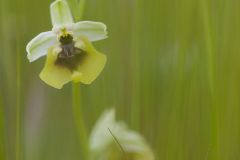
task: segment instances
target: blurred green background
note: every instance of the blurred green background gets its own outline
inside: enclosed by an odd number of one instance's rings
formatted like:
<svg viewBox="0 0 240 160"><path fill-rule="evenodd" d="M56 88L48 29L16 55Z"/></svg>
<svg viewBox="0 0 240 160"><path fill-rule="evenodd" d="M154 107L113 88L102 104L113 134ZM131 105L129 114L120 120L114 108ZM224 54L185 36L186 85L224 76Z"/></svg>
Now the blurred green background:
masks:
<svg viewBox="0 0 240 160"><path fill-rule="evenodd" d="M92 20L104 22L108 26L109 38L94 44L98 50L106 54L108 58L107 64L102 74L92 85L87 86L81 85L81 101L84 111L84 117L89 131L101 113L107 108L115 107L118 119L127 122L130 128L140 132L144 136L155 153L157 160L240 160L240 34L240 0L234 0L96 0L87 0L83 20ZM0 0L0 159L13 160L15 155L16 105L20 102L21 122L21 143L22 159L27 160L77 160L81 154L79 150L78 136L75 128L71 106L71 84L66 85L62 90L56 90L46 85L39 79L38 75L43 67L45 58L31 64L27 61L25 48L26 44L37 34L51 29L49 9L50 0ZM17 98L18 90L21 97Z"/></svg>

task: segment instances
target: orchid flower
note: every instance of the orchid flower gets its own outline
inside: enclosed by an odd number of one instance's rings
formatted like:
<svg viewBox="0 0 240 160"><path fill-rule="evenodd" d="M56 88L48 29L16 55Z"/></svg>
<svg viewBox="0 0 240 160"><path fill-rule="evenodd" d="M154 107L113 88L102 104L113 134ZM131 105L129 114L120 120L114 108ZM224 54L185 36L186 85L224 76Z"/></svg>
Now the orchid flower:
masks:
<svg viewBox="0 0 240 160"><path fill-rule="evenodd" d="M41 33L31 40L28 44L26 48L27 52L27 56L30 62L32 62L44 56L47 56L46 62L44 67L40 74L40 78L47 84L55 88L60 89L64 86L63 85L71 81L76 82L81 82L84 84L90 84L96 79L103 69L105 65L106 61L106 56L95 49L91 43L92 42L101 40L107 38L107 30L106 25L100 22L86 21L82 21L74 23L72 15L69 7L66 1L62 0L57 0L50 5L51 19L53 27L51 31Z"/></svg>
<svg viewBox="0 0 240 160"><path fill-rule="evenodd" d="M116 122L115 117L115 111L112 109L105 112L99 119L93 128L91 133L89 142L90 152L90 160L120 160L124 159L135 160L155 160L154 155L152 151L145 141L145 139L138 133L127 128L126 124L122 122Z"/></svg>

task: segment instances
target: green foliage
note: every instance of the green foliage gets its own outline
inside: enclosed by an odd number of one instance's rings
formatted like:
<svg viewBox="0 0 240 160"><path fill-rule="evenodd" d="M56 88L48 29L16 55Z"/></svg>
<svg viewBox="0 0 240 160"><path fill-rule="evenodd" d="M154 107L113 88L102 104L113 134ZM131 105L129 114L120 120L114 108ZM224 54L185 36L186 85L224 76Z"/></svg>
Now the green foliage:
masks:
<svg viewBox="0 0 240 160"><path fill-rule="evenodd" d="M93 44L107 55L108 61L104 71L91 86L82 86L81 97L83 112L88 130L89 131L105 108L115 107L119 118L132 125L128 126L141 133L150 144L159 160L232 160L240 158L240 106L240 83L240 53L240 18L240 0L107 0L85 0L86 6L82 20L95 20L103 22L109 27L109 38ZM44 58L33 65L27 61L25 47L27 42L39 32L47 30L51 27L49 12L49 4L53 1L47 0L36 1L28 0L0 0L0 91L4 101L5 131L6 153L9 160L14 158L14 145L16 93L16 70L17 48L16 35L19 36L19 45L21 65L21 91L22 133L22 149L24 160L64 160L68 159L77 160L80 156L78 136L75 130L74 121L71 108L71 84L66 85L61 92L46 85L37 77L44 63ZM74 0L70 5L74 7ZM0 130L0 136L4 131Z"/></svg>

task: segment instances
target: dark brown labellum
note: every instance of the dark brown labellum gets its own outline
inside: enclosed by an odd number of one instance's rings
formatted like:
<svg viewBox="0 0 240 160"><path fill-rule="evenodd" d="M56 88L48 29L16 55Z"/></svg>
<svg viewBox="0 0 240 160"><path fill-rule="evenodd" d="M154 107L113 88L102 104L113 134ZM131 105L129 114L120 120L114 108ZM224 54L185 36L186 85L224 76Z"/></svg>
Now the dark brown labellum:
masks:
<svg viewBox="0 0 240 160"><path fill-rule="evenodd" d="M62 50L59 54L58 52L58 56L56 61L55 64L59 66L65 67L72 71L77 68L77 67L81 62L87 54L84 50L77 48L74 45L73 37L70 35L66 35L68 36L64 36L60 37L60 40L59 40L61 44L60 46Z"/></svg>

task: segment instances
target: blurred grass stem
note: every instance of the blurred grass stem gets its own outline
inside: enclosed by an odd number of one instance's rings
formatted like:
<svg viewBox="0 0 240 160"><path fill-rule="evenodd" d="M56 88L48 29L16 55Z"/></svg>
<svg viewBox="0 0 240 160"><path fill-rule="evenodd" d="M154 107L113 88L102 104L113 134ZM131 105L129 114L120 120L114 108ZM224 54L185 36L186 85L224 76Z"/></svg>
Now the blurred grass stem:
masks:
<svg viewBox="0 0 240 160"><path fill-rule="evenodd" d="M133 71L133 77L137 77L135 78L133 78L133 88L132 97L133 97L131 105L131 109L130 111L131 113L130 118L131 116L130 122L131 120L131 125L134 129L139 130L140 128L140 122L139 124L140 116L140 88L139 90L140 82L140 68L139 64L140 66L139 60L140 62L139 51L139 41L140 30L139 25L141 21L140 22L140 18L139 14L141 11L139 1L134 1L135 5L134 12L133 11L134 21L134 30L132 33L132 40L131 38L132 44L132 61L134 73Z"/></svg>
<svg viewBox="0 0 240 160"><path fill-rule="evenodd" d="M83 16L85 6L86 2L86 0L79 0L81 1L76 3L78 3L78 8L79 14L75 15L78 17L76 17L77 21L81 20Z"/></svg>
<svg viewBox="0 0 240 160"><path fill-rule="evenodd" d="M16 96L16 129L16 160L20 160L21 154L20 145L20 129L21 119L20 115L21 111L21 60L20 43L20 37L19 33L20 33L19 29L17 29L16 36L17 41L16 43L17 61L16 69L17 75L16 74L17 78L16 85L17 89ZM18 21L19 21L19 17L17 17L16 23L19 24ZM19 28L18 26L17 28Z"/></svg>
<svg viewBox="0 0 240 160"><path fill-rule="evenodd" d="M4 127L5 129L4 124L4 111L1 94L0 92L0 159L3 160L5 159L5 145L4 140L5 142L5 138Z"/></svg>
<svg viewBox="0 0 240 160"><path fill-rule="evenodd" d="M208 69L209 67L208 73L210 90L212 102L211 107L211 129L212 127L211 136L211 145L210 154L209 156L210 160L218 160L219 158L219 141L218 143L219 137L219 113L217 103L216 104L217 100L216 94L217 94L216 88L217 90L216 83L216 64L215 60L216 58L214 44L214 32L210 15L208 5L206 0L200 0L200 9L202 12L203 24L205 36L205 42L207 55L208 61Z"/></svg>

